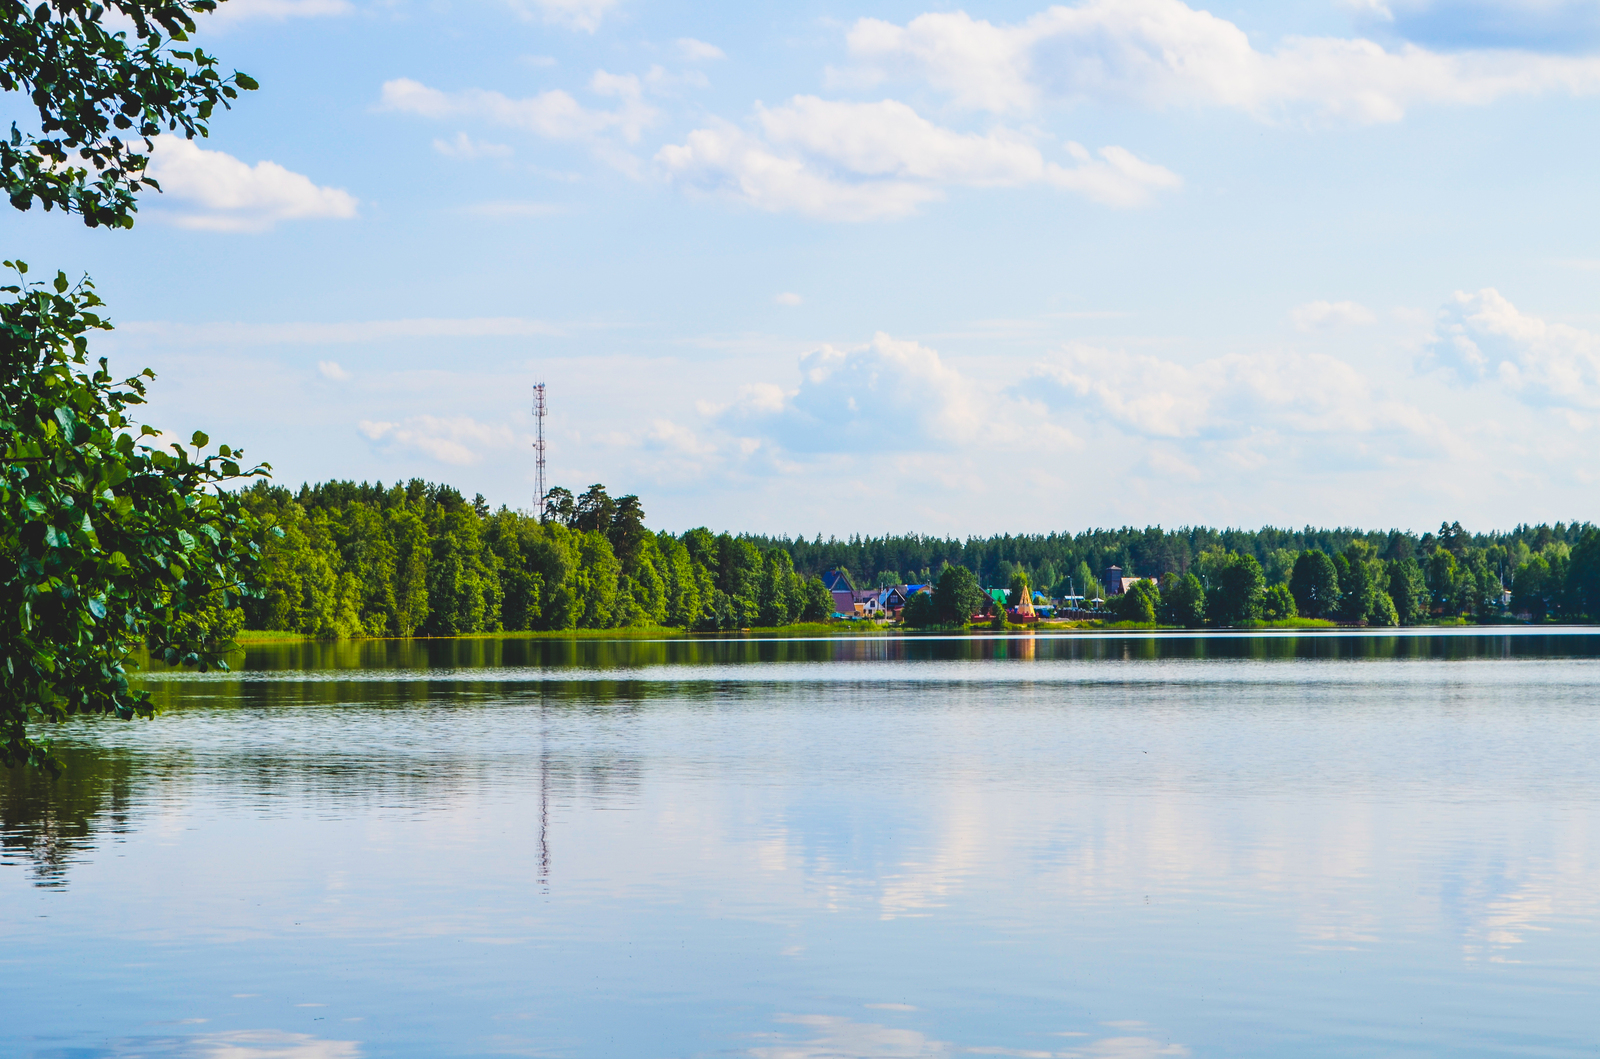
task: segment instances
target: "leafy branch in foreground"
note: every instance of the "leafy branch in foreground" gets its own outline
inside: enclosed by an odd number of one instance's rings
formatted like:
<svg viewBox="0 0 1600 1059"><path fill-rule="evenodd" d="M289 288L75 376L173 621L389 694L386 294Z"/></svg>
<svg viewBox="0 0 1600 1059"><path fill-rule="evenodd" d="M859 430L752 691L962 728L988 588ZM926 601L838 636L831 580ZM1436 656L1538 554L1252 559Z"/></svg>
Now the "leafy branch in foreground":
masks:
<svg viewBox="0 0 1600 1059"><path fill-rule="evenodd" d="M214 456L199 456L209 439L196 431L194 459L180 444L162 448L142 443L160 433L147 425L135 430L126 410L145 402L145 384L154 372L117 382L102 359L90 366L87 351L89 333L112 328L95 310L102 304L87 280L74 286L59 272L50 285L21 282L0 288L10 298L0 303L0 761L51 766L48 748L28 738L29 722L54 722L82 713L112 713L124 718L152 713L148 692L130 687L126 671L130 653L148 642L154 656L169 664L223 668L224 643L189 616L208 608L237 606L238 597L250 594L260 561L255 522L221 483L265 475L266 465L244 469L241 453L221 445ZM23 277L26 264L5 262Z"/></svg>
<svg viewBox="0 0 1600 1059"><path fill-rule="evenodd" d="M209 134L207 123L218 104L227 109L240 90L254 90L258 83L241 72L223 77L215 58L198 47L174 50L195 31L194 14L215 11L216 0L111 0L109 7L132 22L135 38L130 42L127 31L108 31L102 24L107 6L87 0L47 0L31 10L23 0L0 0L0 90L26 93L39 114L38 134L26 133L13 124L8 137L0 135L0 180L13 207L27 211L36 199L46 208L79 213L87 226L132 227L138 190L160 186L145 173L155 135L179 131L188 139Z"/></svg>

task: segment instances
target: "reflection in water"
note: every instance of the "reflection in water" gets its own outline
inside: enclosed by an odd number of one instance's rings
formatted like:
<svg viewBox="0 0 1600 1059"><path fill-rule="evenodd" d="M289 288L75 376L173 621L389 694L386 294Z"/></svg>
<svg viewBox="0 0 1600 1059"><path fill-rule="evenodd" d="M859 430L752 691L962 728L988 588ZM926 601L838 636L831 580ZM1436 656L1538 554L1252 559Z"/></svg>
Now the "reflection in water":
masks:
<svg viewBox="0 0 1600 1059"><path fill-rule="evenodd" d="M1140 1024L1118 1024L1123 1033L1065 1047L1020 1048L993 1046L958 1046L914 1030L826 1015L778 1015L776 1020L802 1029L761 1035L770 1042L747 1050L756 1059L942 1059L960 1054L1018 1057L1025 1059L1184 1059L1191 1051L1184 1046L1126 1033ZM1091 1036L1078 1031L1050 1036L1078 1038ZM880 1008L892 1005L867 1005Z"/></svg>
<svg viewBox="0 0 1600 1059"><path fill-rule="evenodd" d="M1593 1027L1569 1012L1571 997L1600 987L1600 775L1596 771L1600 637L1472 632L1454 635L1001 637L770 641L404 641L256 646L232 675L150 675L162 712L153 722L75 721L56 730L65 777L7 773L0 795L6 870L0 870L0 989L22 1015L0 1026L0 1054L198 1059L309 1059L499 1053L514 1045L541 1054L713 1054L732 1047L758 1059L1010 1055L1143 1059L1189 1055L1388 1054L1402 1037L1417 1053L1580 1055ZM137 1038L155 1018L210 1017L209 1027L273 1024L228 997L274 996L282 1031ZM103 1028L66 1038L82 995L113 996ZM360 1044L291 1032L362 1017ZM1438 996L1455 1006L1415 1031L1415 1009Z"/></svg>
<svg viewBox="0 0 1600 1059"><path fill-rule="evenodd" d="M137 783L149 778L143 774L147 764L122 751L105 752L93 746L70 744L56 748L63 772L55 778L36 770L21 768L0 770L0 846L4 851L3 863L12 864L18 856L28 862L32 879L41 887L63 887L70 862L95 845L97 832L124 833L130 825L130 811Z"/></svg>
<svg viewBox="0 0 1600 1059"><path fill-rule="evenodd" d="M686 638L661 641L491 637L445 640L426 639L247 644L239 671L295 671L324 674L363 670L426 670L443 674L458 669L530 668L542 670L605 670L671 666L726 666L767 663L973 661L1003 660L1356 659L1580 658L1600 656L1600 634L1582 630L1562 634L1517 627L1491 631L1482 627L1399 634L1263 633L1017 634L958 636L891 636L794 639L726 638ZM174 675L157 664L151 676L163 679Z"/></svg>
<svg viewBox="0 0 1600 1059"><path fill-rule="evenodd" d="M119 1041L104 1049L72 1053L88 1059L361 1059L364 1054L357 1042L319 1039L310 1035L269 1030L244 1030L168 1038L144 1038Z"/></svg>

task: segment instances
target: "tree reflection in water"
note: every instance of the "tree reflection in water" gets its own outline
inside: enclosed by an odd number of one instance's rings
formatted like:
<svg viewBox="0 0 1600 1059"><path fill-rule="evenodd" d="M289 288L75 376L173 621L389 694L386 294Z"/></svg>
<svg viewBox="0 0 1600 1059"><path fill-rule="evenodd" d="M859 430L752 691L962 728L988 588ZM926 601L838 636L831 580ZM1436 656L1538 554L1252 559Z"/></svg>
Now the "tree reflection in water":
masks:
<svg viewBox="0 0 1600 1059"><path fill-rule="evenodd" d="M223 708L271 712L286 708L339 707L348 742L312 745L273 725L259 741L243 744L115 747L117 721L75 720L56 748L64 770L56 779L25 769L5 770L0 780L0 839L6 864L26 864L39 887L63 887L71 865L109 834L129 832L148 783L205 783L255 802L287 796L326 807L396 798L415 805L471 786L485 761L463 759L450 738L449 710L540 707L624 717L662 696L710 701L739 693L745 682L769 665L854 664L865 668L844 678L861 684L916 678L916 663L1008 663L994 677L1005 681L1011 663L1356 660L1527 658L1589 658L1600 656L1600 635L1507 633L1486 629L1452 634L1224 634L877 636L783 640L740 637L652 640L493 638L252 644L233 673L199 679L152 673L156 704L162 712ZM508 780L521 768L536 773L542 826L552 799L628 800L641 785L642 763L621 747L580 759L531 745L519 759L493 762ZM408 728L411 740L421 731L430 744L396 746L385 713L422 707L435 711L425 725ZM1122 683L1135 673L1118 667L1074 679ZM818 669L797 668L796 683L823 679ZM541 825L541 882L550 869Z"/></svg>
<svg viewBox="0 0 1600 1059"><path fill-rule="evenodd" d="M53 779L41 771L22 768L0 769L0 843L6 863L27 862L32 879L41 887L65 887L69 864L96 845L98 832L123 833L130 829L129 812L135 801L139 769L131 753L71 744L55 748L63 772Z"/></svg>

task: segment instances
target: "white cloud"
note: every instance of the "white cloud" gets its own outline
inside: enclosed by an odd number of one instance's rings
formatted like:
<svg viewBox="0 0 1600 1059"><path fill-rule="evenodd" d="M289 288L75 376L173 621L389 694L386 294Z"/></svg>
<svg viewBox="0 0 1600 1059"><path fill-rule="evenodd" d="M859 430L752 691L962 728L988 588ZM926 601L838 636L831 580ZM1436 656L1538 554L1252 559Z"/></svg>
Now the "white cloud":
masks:
<svg viewBox="0 0 1600 1059"><path fill-rule="evenodd" d="M984 133L962 133L933 124L902 102L854 103L799 96L780 107L757 106L757 119L765 138L759 140L726 123L694 131L684 144L663 147L656 158L670 177L770 210L799 212L826 219L856 221L901 217L940 197L947 186L1010 187L1038 184L1076 192L1102 204L1124 207L1147 204L1153 191L1181 186L1182 178L1117 146L1103 148L1096 160L1079 144L1067 144L1071 166L1048 160L1030 138L1004 127Z"/></svg>
<svg viewBox="0 0 1600 1059"><path fill-rule="evenodd" d="M592 92L621 100L616 110L586 108L565 90L550 90L534 96L514 99L494 91L478 89L445 92L406 78L387 81L382 87L380 107L432 119L465 117L528 132L550 139L580 141L591 140L615 130L630 142L637 142L643 129L656 117L654 109L643 103L639 79L632 75L614 75L597 70L590 82Z"/></svg>
<svg viewBox="0 0 1600 1059"><path fill-rule="evenodd" d="M258 20L267 21L282 21L293 18L342 16L352 13L356 8L346 0L229 0L217 6L216 10L204 20L203 27L209 29L227 28L235 23Z"/></svg>
<svg viewBox="0 0 1600 1059"><path fill-rule="evenodd" d="M450 319L426 318L321 323L315 322L260 323L226 322L193 324L162 321L136 321L118 325L117 334L156 340L163 344L226 345L307 345L342 344L427 338L489 338L552 335L561 333L556 327L541 321L515 317Z"/></svg>
<svg viewBox="0 0 1600 1059"><path fill-rule="evenodd" d="M911 1029L863 1022L840 1016L781 1014L775 1020L798 1028L808 1039L800 1039L778 1034L765 1035L773 1042L750 1048L747 1054L756 1059L839 1059L846 1056L856 1059L945 1059L963 1054L1020 1057L1030 1059L1185 1059L1191 1051L1181 1044L1165 1044L1148 1037L1130 1035L1087 1041L1064 1051L1044 1050L1021 1050L1004 1047L960 1047ZM899 1011L916 1010L903 1005L867 1005Z"/></svg>
<svg viewBox="0 0 1600 1059"><path fill-rule="evenodd" d="M319 1039L305 1034L266 1030L242 1030L194 1035L185 1040L182 1052L185 1059L361 1059L364 1053L357 1042Z"/></svg>
<svg viewBox="0 0 1600 1059"><path fill-rule="evenodd" d="M1318 300L1294 308L1290 313L1291 322L1301 331L1330 330L1374 323L1377 318L1369 309L1353 301L1330 302Z"/></svg>
<svg viewBox="0 0 1600 1059"><path fill-rule="evenodd" d="M1364 434L1394 432L1423 435L1441 429L1436 418L1379 394L1369 380L1345 361L1323 355L1281 354L1231 354L1189 366L1171 360L1076 344L1037 366L1031 379L1018 389L1040 395L1060 411L1109 420L1125 430L1158 439L1239 437L1269 431L1298 435Z"/></svg>
<svg viewBox="0 0 1600 1059"><path fill-rule="evenodd" d="M1208 105L1240 109L1265 119L1306 111L1361 122L1394 121L1415 104L1484 104L1508 95L1564 91L1582 95L1600 90L1600 59L1551 56L1520 51L1484 50L1442 55L1407 43L1391 50L1369 40L1322 37L1288 37L1272 52L1258 51L1241 28L1228 21L1175 0L1088 0L1072 6L1053 6L1017 24L996 25L961 12L923 14L902 25L871 18L860 19L848 32L848 48L862 66L843 75L857 85L906 74L926 81L962 107L995 112L1025 112L1045 101L1089 98L1129 102L1154 107Z"/></svg>
<svg viewBox="0 0 1600 1059"><path fill-rule="evenodd" d="M1494 377L1513 392L1530 401L1588 408L1600 408L1600 335L1567 325L1549 323L1540 318L1522 313L1499 292L1488 287L1473 294L1457 291L1441 310L1431 351L1436 359L1469 381Z"/></svg>
<svg viewBox="0 0 1600 1059"><path fill-rule="evenodd" d="M433 139L432 146L437 152L447 157L469 160L492 158L502 159L511 157L514 152L510 146L484 141L473 140L466 132L459 132L453 140Z"/></svg>
<svg viewBox="0 0 1600 1059"><path fill-rule="evenodd" d="M863 1059L943 1059L957 1054L957 1049L951 1043L930 1038L918 1031L860 1022L837 1015L777 1015L777 1021L801 1027L811 1035L808 1040L780 1039L772 1044L751 1048L748 1054L755 1059L830 1059L847 1056Z"/></svg>
<svg viewBox="0 0 1600 1059"><path fill-rule="evenodd" d="M791 292L784 292L774 296L774 303L786 306L797 306L803 303L803 297L797 293Z"/></svg>
<svg viewBox="0 0 1600 1059"><path fill-rule="evenodd" d="M598 28L607 13L616 6L617 0L511 0L512 7L524 17L592 33Z"/></svg>
<svg viewBox="0 0 1600 1059"><path fill-rule="evenodd" d="M890 219L910 215L922 204L942 198L939 190L908 181L884 180L854 183L833 179L814 170L799 158L783 156L729 124L719 122L711 127L692 131L682 145L666 145L654 156L668 177L707 193L720 195L768 212L794 212L829 220L856 221Z"/></svg>
<svg viewBox="0 0 1600 1059"><path fill-rule="evenodd" d="M164 193L172 199L191 203L197 210L169 215L174 223L187 228L227 232L261 232L283 221L301 219L348 219L357 216L358 200L341 189L318 186L307 177L266 160L251 166L223 152L204 150L192 141L176 136L158 136L148 173L158 180Z"/></svg>
<svg viewBox="0 0 1600 1059"><path fill-rule="evenodd" d="M714 45L692 38L685 37L677 39L676 44L680 54L687 62L706 61L725 59L726 56L722 49Z"/></svg>
<svg viewBox="0 0 1600 1059"><path fill-rule="evenodd" d="M899 340L879 331L864 347L846 349L825 345L799 358L800 384L791 392L770 383L742 387L738 400L728 407L702 406L702 412L713 414L730 433L769 437L792 452L849 452L866 448L876 452L943 451L976 440L1001 417L1023 422L1029 417L1016 399L1001 398L945 363L937 351L913 341ZM1068 440L1070 435L1046 428L1032 440Z"/></svg>
<svg viewBox="0 0 1600 1059"><path fill-rule="evenodd" d="M420 414L398 422L363 420L358 423L358 431L371 441L395 453L419 453L440 462L457 466L469 466L480 462L488 450L509 449L518 439L508 426L481 423L468 416L444 418Z"/></svg>
<svg viewBox="0 0 1600 1059"><path fill-rule="evenodd" d="M323 377L337 381L345 381L352 378L352 374L335 361L318 361L318 370Z"/></svg>

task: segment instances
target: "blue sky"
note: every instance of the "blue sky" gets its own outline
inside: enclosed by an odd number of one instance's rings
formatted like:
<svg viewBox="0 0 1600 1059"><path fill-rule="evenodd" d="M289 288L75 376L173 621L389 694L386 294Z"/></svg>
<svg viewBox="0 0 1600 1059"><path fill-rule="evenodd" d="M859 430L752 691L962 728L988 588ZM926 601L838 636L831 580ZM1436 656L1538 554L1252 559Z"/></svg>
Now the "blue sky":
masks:
<svg viewBox="0 0 1600 1059"><path fill-rule="evenodd" d="M1600 2L1360 0L1191 7L1177 0L1045 4L694 4L623 0L390 0L227 0L202 43L262 83L200 143L159 145L155 165L167 193L146 198L132 233L81 230L40 213L7 215L7 250L41 267L92 272L120 328L101 345L117 368L158 370L152 422L182 435L197 427L275 464L279 481L426 477L520 507L532 502L530 382L549 382L551 482L639 493L653 525L797 533L1028 533L1130 523L1508 527L1521 520L1594 518L1600 425L1600 127Z"/></svg>

